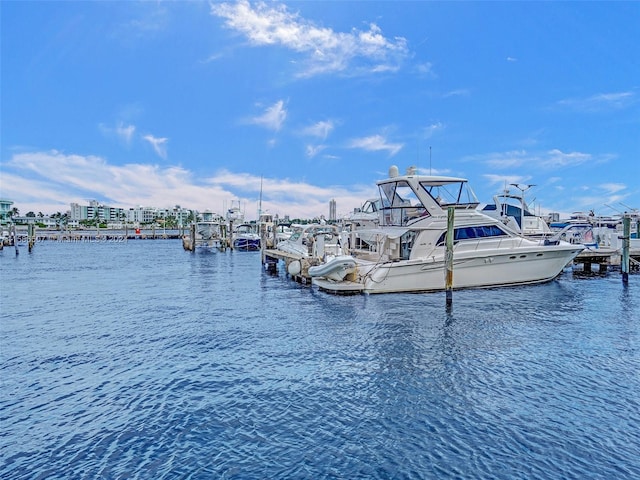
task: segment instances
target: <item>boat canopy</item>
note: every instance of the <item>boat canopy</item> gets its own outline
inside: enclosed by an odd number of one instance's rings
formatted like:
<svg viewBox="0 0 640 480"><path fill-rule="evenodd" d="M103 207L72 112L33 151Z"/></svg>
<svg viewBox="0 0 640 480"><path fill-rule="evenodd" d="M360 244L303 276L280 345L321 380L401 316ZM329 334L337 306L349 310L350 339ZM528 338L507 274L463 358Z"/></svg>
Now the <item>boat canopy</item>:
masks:
<svg viewBox="0 0 640 480"><path fill-rule="evenodd" d="M409 175L391 178L384 181L378 182L382 208L380 212L380 223L384 226L405 226L414 224L423 219L435 215L442 215L447 207L451 206L464 209L475 209L479 204L478 200L466 179L451 177L417 176Z"/></svg>

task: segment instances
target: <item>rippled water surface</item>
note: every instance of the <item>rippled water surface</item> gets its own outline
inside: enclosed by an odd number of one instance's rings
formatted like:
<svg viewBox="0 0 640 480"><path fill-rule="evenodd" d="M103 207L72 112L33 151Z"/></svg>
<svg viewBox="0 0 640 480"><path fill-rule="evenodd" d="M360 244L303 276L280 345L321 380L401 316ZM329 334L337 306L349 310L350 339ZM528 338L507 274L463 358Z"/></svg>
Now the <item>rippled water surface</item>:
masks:
<svg viewBox="0 0 640 480"><path fill-rule="evenodd" d="M329 295L291 281L282 271L276 277L262 270L259 253L187 253L177 241L135 241L124 243L41 243L31 252L0 251L1 282L0 369L0 479L68 478L213 479L321 478L480 478L491 479L640 478L640 276L632 275L627 289L616 271L602 277L577 278L569 269L555 282L537 286L455 292L453 310L447 314L444 294L401 294L340 297Z"/></svg>

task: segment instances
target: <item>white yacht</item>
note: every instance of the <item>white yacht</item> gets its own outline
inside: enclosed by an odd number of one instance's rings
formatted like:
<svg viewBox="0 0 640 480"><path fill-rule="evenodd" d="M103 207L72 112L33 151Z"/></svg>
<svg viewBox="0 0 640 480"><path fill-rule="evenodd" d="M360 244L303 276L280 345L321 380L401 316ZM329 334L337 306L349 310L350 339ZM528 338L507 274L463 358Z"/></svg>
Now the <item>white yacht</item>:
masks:
<svg viewBox="0 0 640 480"><path fill-rule="evenodd" d="M350 249L351 261L343 255L328 260L323 264L309 268L309 274L320 289L336 293L380 293L433 291L445 289L445 240L447 229L447 209L454 206L453 288L466 288L539 283L554 279L563 269L585 247L560 241L538 240L524 237L505 227L500 220L485 215L476 209L478 202L466 179L440 176L420 176L411 167L404 176L399 174L397 167L391 166L388 179L377 182L382 203L378 227L370 229L358 229L350 233L352 237L366 234L371 249ZM357 239L352 238L348 245L358 245Z"/></svg>

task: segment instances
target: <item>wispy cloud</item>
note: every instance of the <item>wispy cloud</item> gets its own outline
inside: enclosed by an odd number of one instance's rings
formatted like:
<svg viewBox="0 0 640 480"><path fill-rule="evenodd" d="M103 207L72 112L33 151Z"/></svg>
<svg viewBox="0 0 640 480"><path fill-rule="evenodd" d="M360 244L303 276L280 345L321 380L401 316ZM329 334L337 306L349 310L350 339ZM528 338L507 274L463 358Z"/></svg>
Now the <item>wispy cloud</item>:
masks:
<svg viewBox="0 0 640 480"><path fill-rule="evenodd" d="M283 124L287 116L287 111L284 107L284 100L279 100L273 105L265 109L264 113L262 114L248 119L248 123L257 125L275 131L279 131Z"/></svg>
<svg viewBox="0 0 640 480"><path fill-rule="evenodd" d="M510 189L509 185L513 183L514 184L523 184L527 183L531 180L531 176L513 175L485 174L481 176L486 179L490 185L494 185L499 186L501 190L505 188Z"/></svg>
<svg viewBox="0 0 640 480"><path fill-rule="evenodd" d="M326 145L307 145L305 151L306 155L308 158L312 158L316 156L325 149L326 149Z"/></svg>
<svg viewBox="0 0 640 480"><path fill-rule="evenodd" d="M430 62L424 62L416 65L415 67L418 73L424 77L434 78L438 77L437 76L434 71L433 64Z"/></svg>
<svg viewBox="0 0 640 480"><path fill-rule="evenodd" d="M303 129L301 134L315 137L325 140L334 128L334 123L330 120L325 121L320 121Z"/></svg>
<svg viewBox="0 0 640 480"><path fill-rule="evenodd" d="M358 148L370 151L388 151L390 156L394 156L402 149L404 145L400 143L388 143L385 137L381 135L375 135L371 136L353 139L349 142L348 147L351 148Z"/></svg>
<svg viewBox="0 0 640 480"><path fill-rule="evenodd" d="M128 145L130 145L132 141L136 128L134 125L124 125L123 123L119 123L116 128L116 134Z"/></svg>
<svg viewBox="0 0 640 480"><path fill-rule="evenodd" d="M143 139L149 143L159 157L166 160L167 156L167 146L168 138L164 137L155 137L151 134L143 135Z"/></svg>
<svg viewBox="0 0 640 480"><path fill-rule="evenodd" d="M456 97L464 97L469 96L471 92L469 89L461 88L460 89L456 89L445 92L442 96L443 98Z"/></svg>
<svg viewBox="0 0 640 480"><path fill-rule="evenodd" d="M505 152L496 152L465 157L465 161L477 162L482 163L490 167L502 169L536 165L537 168L542 168L549 171L567 167L579 166L591 162L603 163L611 160L614 156L607 154L596 155L580 152L564 152L559 149L552 149L545 152L529 152L525 150L516 150Z"/></svg>
<svg viewBox="0 0 640 480"><path fill-rule="evenodd" d="M598 186L598 187L607 192L611 194L614 194L627 188L626 185L617 183L606 183Z"/></svg>
<svg viewBox="0 0 640 480"><path fill-rule="evenodd" d="M557 102L559 107L582 112L596 112L614 110L618 110L626 108L637 102L637 95L632 91L625 92L605 93L596 94L585 98L574 98L564 99Z"/></svg>
<svg viewBox="0 0 640 480"><path fill-rule="evenodd" d="M406 39L401 37L387 38L376 24L371 24L366 32L354 28L348 33L336 32L331 29L317 26L311 21L300 18L299 14L289 11L285 4L257 2L253 4L246 0L242 0L235 3L212 3L211 13L224 19L227 27L246 36L252 46L275 45L285 47L303 56L304 69L299 76L308 76L336 72L346 72L350 74L397 71L403 62L409 55Z"/></svg>
<svg viewBox="0 0 640 480"><path fill-rule="evenodd" d="M111 127L107 125L103 124L99 124L99 128L102 133L107 137L115 137L127 146L130 146L134 138L136 128L133 124L126 125L122 122L119 122L115 127Z"/></svg>
<svg viewBox="0 0 640 480"><path fill-rule="evenodd" d="M128 20L115 26L114 30L109 34L113 37L118 39L126 44L129 44L144 38L152 38L167 29L170 21L170 16L169 11L162 2L140 2L136 3L132 3L131 13Z"/></svg>
<svg viewBox="0 0 640 480"><path fill-rule="evenodd" d="M431 138L433 135L440 131L444 129L444 124L440 122L436 122L436 123L431 124L424 128L423 131L424 138L427 139Z"/></svg>

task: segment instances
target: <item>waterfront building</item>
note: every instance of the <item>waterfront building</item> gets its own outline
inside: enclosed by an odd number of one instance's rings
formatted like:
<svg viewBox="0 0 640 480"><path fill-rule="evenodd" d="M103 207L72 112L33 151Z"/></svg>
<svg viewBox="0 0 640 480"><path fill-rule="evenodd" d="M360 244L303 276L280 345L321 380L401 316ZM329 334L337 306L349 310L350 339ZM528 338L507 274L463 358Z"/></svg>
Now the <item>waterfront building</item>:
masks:
<svg viewBox="0 0 640 480"><path fill-rule="evenodd" d="M10 217L10 213L12 210L13 201L5 199L0 199L0 224L5 224Z"/></svg>

